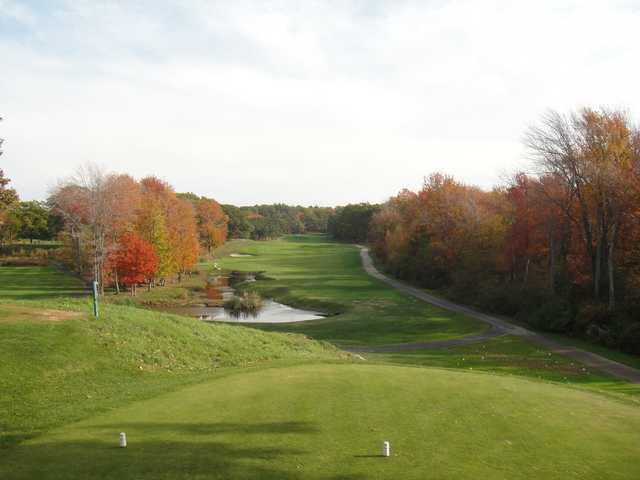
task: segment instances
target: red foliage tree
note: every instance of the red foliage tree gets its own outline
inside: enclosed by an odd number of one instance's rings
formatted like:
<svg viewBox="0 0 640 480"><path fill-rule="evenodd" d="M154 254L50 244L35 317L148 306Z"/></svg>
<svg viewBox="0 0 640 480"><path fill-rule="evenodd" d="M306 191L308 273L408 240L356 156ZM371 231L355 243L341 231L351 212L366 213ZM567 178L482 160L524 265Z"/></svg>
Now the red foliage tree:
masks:
<svg viewBox="0 0 640 480"><path fill-rule="evenodd" d="M158 267L158 258L151 244L132 232L126 232L120 238L119 243L120 247L116 253L115 264L119 279L122 283L131 287L131 294L135 296L136 285L149 280L155 273Z"/></svg>

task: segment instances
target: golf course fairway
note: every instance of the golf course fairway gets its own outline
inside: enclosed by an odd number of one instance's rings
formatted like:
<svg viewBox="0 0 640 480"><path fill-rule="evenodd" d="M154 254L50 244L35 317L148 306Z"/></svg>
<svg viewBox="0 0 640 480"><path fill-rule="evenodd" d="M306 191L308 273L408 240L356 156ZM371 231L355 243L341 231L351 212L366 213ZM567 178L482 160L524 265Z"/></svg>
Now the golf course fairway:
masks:
<svg viewBox="0 0 640 480"><path fill-rule="evenodd" d="M365 364L365 362L299 365L232 373L59 428L0 453L0 479L82 479L93 478L180 479L218 478L223 479L356 479L375 478L430 479L639 479L640 409L617 399L559 385L504 376L439 369ZM118 432L126 432L129 444L126 449L118 448ZM391 457L381 457L382 441L391 442Z"/></svg>

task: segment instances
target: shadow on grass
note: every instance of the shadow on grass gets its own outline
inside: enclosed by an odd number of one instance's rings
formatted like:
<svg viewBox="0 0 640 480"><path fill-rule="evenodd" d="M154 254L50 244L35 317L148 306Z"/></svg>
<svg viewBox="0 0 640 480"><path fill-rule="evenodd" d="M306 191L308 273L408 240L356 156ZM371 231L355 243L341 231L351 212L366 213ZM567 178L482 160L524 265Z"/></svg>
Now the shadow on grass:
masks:
<svg viewBox="0 0 640 480"><path fill-rule="evenodd" d="M209 424L128 422L116 425L107 424L91 427L92 440L52 440L48 442L28 442L9 449L0 450L0 478L23 479L99 479L104 478L133 479L185 478L244 479L307 479L303 468L306 456L312 453L296 447L293 439L284 447L281 438L277 444L270 445L269 434L314 434L319 430L314 424L306 422L283 422L250 424L220 423ZM117 446L119 431L127 431L128 447L124 449ZM243 439L243 435L268 435L265 439L260 438L261 446ZM231 435L232 439L228 442L216 437L218 435ZM334 478L352 479L363 478L354 476L342 476ZM164 436L167 440L157 440L156 436Z"/></svg>
<svg viewBox="0 0 640 480"><path fill-rule="evenodd" d="M92 479L115 478L121 479L204 478L226 479L239 478L272 479L296 479L305 477L277 467L278 462L287 457L296 457L307 453L294 448L264 447L245 447L213 441L194 442L166 441L142 441L138 443L133 439L126 449L119 448L112 442L84 441L71 441L32 444L24 444L16 448L0 464L0 477L8 479Z"/></svg>

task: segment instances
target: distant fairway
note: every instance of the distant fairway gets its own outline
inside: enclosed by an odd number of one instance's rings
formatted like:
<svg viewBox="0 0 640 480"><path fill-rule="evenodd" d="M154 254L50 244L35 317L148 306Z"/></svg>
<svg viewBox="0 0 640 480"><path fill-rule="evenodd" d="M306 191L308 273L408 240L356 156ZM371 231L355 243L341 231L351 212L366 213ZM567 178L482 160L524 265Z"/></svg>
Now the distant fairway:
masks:
<svg viewBox="0 0 640 480"><path fill-rule="evenodd" d="M84 286L80 280L70 275L61 272L52 267L46 266L0 266L0 299L11 300L41 299L46 298L82 295L88 293L88 289Z"/></svg>
<svg viewBox="0 0 640 480"><path fill-rule="evenodd" d="M233 241L226 245L220 254L249 253L250 257L222 257L218 262L223 268L247 271L264 271L270 279L250 285L265 296L275 297L278 301L303 308L327 312L334 315L324 320L284 325L260 325L258 329L303 333L318 339L330 341L339 345L374 345L449 339L484 332L488 327L481 322L428 304L403 294L372 278L363 270L357 246L331 242L324 235L291 235L283 239L263 242Z"/></svg>
<svg viewBox="0 0 640 480"><path fill-rule="evenodd" d="M482 374L407 367L327 364L276 368L230 375L125 407L65 427L0 453L0 478L78 479L97 478L176 479L218 478L223 479L369 479L640 479L640 408L591 393L545 383ZM126 450L117 448L118 432L126 431L130 443ZM391 459L380 458L382 440L391 441Z"/></svg>

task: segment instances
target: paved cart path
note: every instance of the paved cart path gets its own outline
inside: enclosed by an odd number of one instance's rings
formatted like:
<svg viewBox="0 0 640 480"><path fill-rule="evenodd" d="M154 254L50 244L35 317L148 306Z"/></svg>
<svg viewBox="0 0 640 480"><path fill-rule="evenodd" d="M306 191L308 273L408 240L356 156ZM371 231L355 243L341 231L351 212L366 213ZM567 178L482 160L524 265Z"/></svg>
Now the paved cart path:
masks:
<svg viewBox="0 0 640 480"><path fill-rule="evenodd" d="M553 352L573 359L591 368L634 383L640 383L640 370L628 366L593 353L571 346L564 345L525 328L517 326L496 317L482 313L470 308L430 294L399 280L386 276L376 269L369 253L369 249L365 247L360 247L360 253L364 269L371 276L407 294L450 311L461 313L488 324L490 328L485 333L463 337L457 339L441 340L431 342L367 346L356 346L345 348L349 351L361 353L388 353L427 349L434 349L479 343L501 335L514 335L524 337L528 340Z"/></svg>

